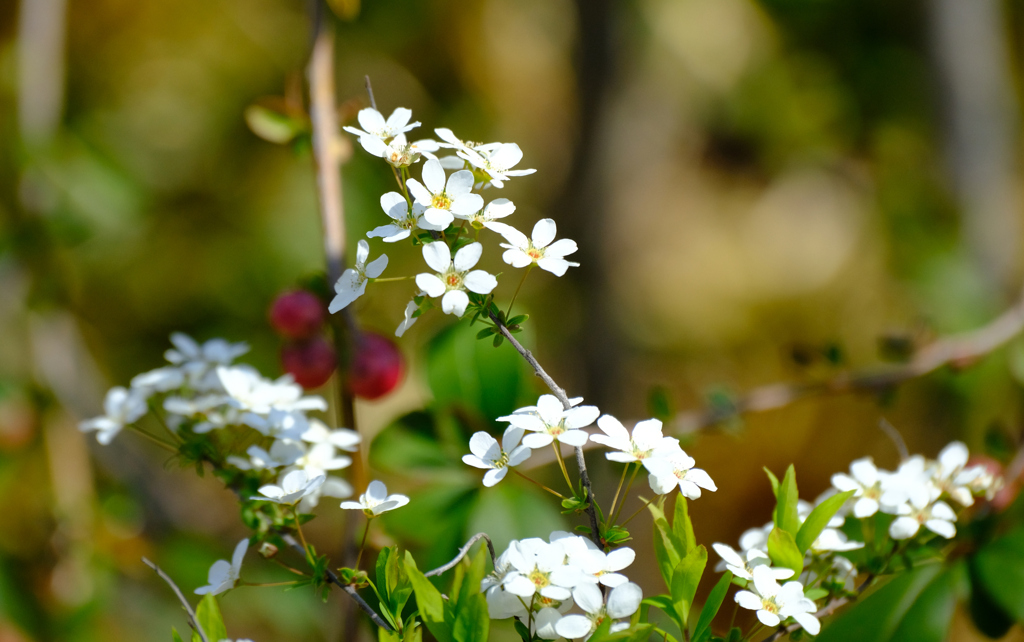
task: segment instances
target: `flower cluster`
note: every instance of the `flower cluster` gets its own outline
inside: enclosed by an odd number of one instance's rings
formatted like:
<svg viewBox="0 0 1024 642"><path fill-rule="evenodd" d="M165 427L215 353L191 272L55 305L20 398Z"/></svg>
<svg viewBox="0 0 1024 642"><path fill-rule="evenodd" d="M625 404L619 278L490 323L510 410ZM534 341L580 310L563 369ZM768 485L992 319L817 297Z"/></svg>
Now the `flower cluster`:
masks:
<svg viewBox="0 0 1024 642"><path fill-rule="evenodd" d="M953 442L943 449L935 461L916 454L908 458L893 472L878 469L869 457L851 463L850 472L832 475L832 487L820 496L813 505L801 500L796 508L799 526L807 520L813 509L838 493L847 492L851 495L830 520L807 550L800 576L780 586L777 581L793 578L795 574L791 568L773 567L769 551L769 538L776 525L772 522L741 534L738 550L721 543L712 544L721 559L718 570L730 570L737 579L748 582L748 590L737 593L736 600L743 608L755 610L760 621L767 626L774 627L790 618L812 634L817 634L820 625L814 615L817 607L805 592L805 587L833 585L844 591L852 591L859 570L845 554L865 547L863 542L851 540L842 529L851 520L873 520L878 512L892 517L887 533L895 542L904 542L920 535L923 539L936 535L948 539L955 537L957 514L945 499L949 499L964 507L971 506L978 494L991 499L1003 483L982 465L968 466L968 448L962 442Z"/></svg>
<svg viewBox="0 0 1024 642"><path fill-rule="evenodd" d="M361 128L345 127L348 132L357 136L362 147L369 153L385 160L393 169L399 190L382 194L379 204L389 221L367 232L367 238L381 238L386 244L408 240L414 245L422 245L422 258L430 270L410 277L395 277L384 280L414 278L418 289L405 311L395 334L400 337L437 298L444 313L460 317L466 314L473 295L489 296L497 286L497 278L483 269L474 269L484 253L479 234L484 228L501 236L504 262L516 268L540 268L559 276L577 264L564 258L578 249L574 240L556 240L556 225L552 219L542 219L534 225L532 239L503 221L515 211L515 204L503 197L486 202L479 192L489 187L502 188L509 179L534 173L534 169L516 169L524 155L516 143L479 143L462 141L448 128L434 130L439 140L425 139L409 143L405 134L418 126L408 109L398 108L386 119L374 108L361 109L357 118ZM368 263L370 249L367 241L359 241L356 262L335 284L336 295L329 308L332 314L346 307L364 293L367 283L379 278L389 261L385 254ZM419 181L411 176L412 167L423 160ZM442 149L452 153L438 157Z"/></svg>
<svg viewBox="0 0 1024 642"><path fill-rule="evenodd" d="M973 505L975 495L983 494L990 500L1001 487L1001 480L993 476L984 465L968 466L969 452L963 442L953 442L943 449L936 460L930 461L919 455L909 457L893 472L878 469L869 457L851 463L850 474L839 473L832 476L832 485L839 491L855 491L851 512L857 518L863 519L880 512L896 516L889 529L890 536L897 540L905 540L916 536L922 527L947 539L955 535L956 512L943 498L947 498L965 507Z"/></svg>
<svg viewBox="0 0 1024 642"><path fill-rule="evenodd" d="M715 491L718 487L705 471L695 467L696 462L680 447L679 439L662 435L662 422L654 418L638 422L631 433L613 415L601 415L598 407L579 405L583 399L571 399L569 410L553 394L540 395L536 406L524 407L496 420L510 423L501 445L485 431L475 433L470 442L471 454L462 458L468 465L489 470L484 479L484 486L492 486L504 478L507 468L523 462L530 456L530 449L544 448L555 443L581 447L590 440L612 450L605 455L608 460L629 464L635 463L647 471L649 485L656 494L663 495L678 489L686 498L695 499L701 497L701 489ZM601 433L590 434L585 429L596 421Z"/></svg>
<svg viewBox="0 0 1024 642"><path fill-rule="evenodd" d="M129 388L115 387L108 392L104 406L104 415L81 423L81 431L96 431L98 442L108 445L123 428L134 426L151 410L172 441L167 444L173 447L219 431L228 431L241 438L231 441L249 443L243 452L228 452L219 465L257 476L265 484L256 499L291 504L298 502L303 511L316 506L321 496L344 498L353 493L346 480L330 474L350 466L352 459L343 453L356 451L361 440L357 432L345 429L333 429L306 413L328 409L324 398L306 395L289 375L270 381L250 366L234 364L236 358L246 353L249 347L215 338L202 344L179 332L170 337L174 347L164 354L170 364L134 377Z"/></svg>
<svg viewBox="0 0 1024 642"><path fill-rule="evenodd" d="M638 609L643 596L640 588L619 572L632 564L635 552L626 546L605 554L589 539L556 530L547 541L537 538L514 540L496 561L494 572L482 581L481 589L486 597L491 618L496 619L518 618L536 635L544 639L570 638L587 638L605 619L618 620L629 617ZM628 628L628 622L615 622L611 627L612 632ZM583 614L568 614L575 604L582 610Z"/></svg>

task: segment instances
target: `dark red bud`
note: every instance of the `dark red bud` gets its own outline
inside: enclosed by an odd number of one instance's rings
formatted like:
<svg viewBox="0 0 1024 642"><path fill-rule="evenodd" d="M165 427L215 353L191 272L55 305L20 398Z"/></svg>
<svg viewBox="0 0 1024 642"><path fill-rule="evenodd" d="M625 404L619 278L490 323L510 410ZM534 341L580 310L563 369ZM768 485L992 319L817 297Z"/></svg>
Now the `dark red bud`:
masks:
<svg viewBox="0 0 1024 642"><path fill-rule="evenodd" d="M307 291L299 290L283 293L278 296L272 305L269 314L269 319L274 330L284 337L291 339L307 339L318 333L325 321L325 312L323 304L317 296Z"/></svg>
<svg viewBox="0 0 1024 642"><path fill-rule="evenodd" d="M293 376L296 382L304 388L311 389L317 388L325 384L334 372L336 367L336 356L332 345L324 337L315 337L308 340L285 345L282 349L281 354L282 367L285 371Z"/></svg>
<svg viewBox="0 0 1024 642"><path fill-rule="evenodd" d="M356 396L370 400L378 399L392 391L402 379L405 371L405 361L401 352L393 342L387 338L377 334L366 332L359 337L350 371L350 386Z"/></svg>

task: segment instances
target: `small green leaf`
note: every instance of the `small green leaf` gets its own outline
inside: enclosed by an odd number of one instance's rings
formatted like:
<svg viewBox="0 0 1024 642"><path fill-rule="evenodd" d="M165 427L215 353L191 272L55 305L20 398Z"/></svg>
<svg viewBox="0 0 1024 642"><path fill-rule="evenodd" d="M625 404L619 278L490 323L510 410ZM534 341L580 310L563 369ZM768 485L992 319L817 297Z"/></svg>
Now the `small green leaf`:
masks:
<svg viewBox="0 0 1024 642"><path fill-rule="evenodd" d="M388 561L392 557L394 550L390 547L386 547L381 550L378 555L375 566L376 574L376 589L379 597L382 602L389 603L389 591L387 572Z"/></svg>
<svg viewBox="0 0 1024 642"><path fill-rule="evenodd" d="M775 565L794 570L795 575L799 575L803 568L803 555L798 548L792 535L776 526L771 532L768 539L768 549L769 555Z"/></svg>
<svg viewBox="0 0 1024 642"><path fill-rule="evenodd" d="M476 336L478 340L484 339L491 335L495 334L496 330L493 326L489 326L482 329L478 332Z"/></svg>
<svg viewBox="0 0 1024 642"><path fill-rule="evenodd" d="M850 490L833 495L814 508L799 529L795 539L797 545L801 553L805 553L811 546L825 528L836 513L856 491Z"/></svg>
<svg viewBox="0 0 1024 642"><path fill-rule="evenodd" d="M683 556L681 552L683 546L670 527L663 511L664 499L663 497L657 502L653 502L647 506L654 519L654 545L656 558L662 575L667 587L671 586L673 572L680 562Z"/></svg>
<svg viewBox="0 0 1024 642"><path fill-rule="evenodd" d="M776 509L773 517L775 525L795 537L800 526L797 508L799 499L794 467L792 463L787 469L785 475L778 488Z"/></svg>
<svg viewBox="0 0 1024 642"><path fill-rule="evenodd" d="M682 545L681 554L687 555L696 546L696 542L692 523L688 514L688 507L686 498L681 494L677 494L675 502L675 511L672 526L673 532L678 540Z"/></svg>
<svg viewBox="0 0 1024 642"><path fill-rule="evenodd" d="M892 636L891 640L912 640L916 642L943 642L948 639L950 627L960 596L966 594L967 575L965 562L961 561L942 571L920 594L902 619L901 623Z"/></svg>
<svg viewBox="0 0 1024 642"><path fill-rule="evenodd" d="M711 635L711 624L718 612L727 594L733 575L727 570L712 590L705 602L697 621L692 638L693 642L707 642Z"/></svg>
<svg viewBox="0 0 1024 642"><path fill-rule="evenodd" d="M520 636L523 642L532 642L532 635L531 635L528 627L518 619L514 619L514 626L515 630Z"/></svg>
<svg viewBox="0 0 1024 642"><path fill-rule="evenodd" d="M183 641L179 633L177 632L176 628L172 627L172 642L183 642Z"/></svg>
<svg viewBox="0 0 1024 642"><path fill-rule="evenodd" d="M673 573L671 588L674 609L681 619L681 628L686 628L690 610L701 578L705 569L707 560L707 553L706 548L702 545L691 550L681 561Z"/></svg>
<svg viewBox="0 0 1024 642"><path fill-rule="evenodd" d="M521 324L529 318L529 314L522 314L516 316L509 319L507 323L509 326Z"/></svg>
<svg viewBox="0 0 1024 642"><path fill-rule="evenodd" d="M804 596L808 599L815 601L819 600L825 597L829 594L829 591L823 588L814 587L816 588L806 589L804 592Z"/></svg>
<svg viewBox="0 0 1024 642"><path fill-rule="evenodd" d="M763 469L767 475L771 484L772 488L773 496L778 496L779 481L777 477L766 466Z"/></svg>
<svg viewBox="0 0 1024 642"><path fill-rule="evenodd" d="M202 599L196 609L196 619L210 640L220 640L228 638L227 632L215 597L211 594L207 594Z"/></svg>

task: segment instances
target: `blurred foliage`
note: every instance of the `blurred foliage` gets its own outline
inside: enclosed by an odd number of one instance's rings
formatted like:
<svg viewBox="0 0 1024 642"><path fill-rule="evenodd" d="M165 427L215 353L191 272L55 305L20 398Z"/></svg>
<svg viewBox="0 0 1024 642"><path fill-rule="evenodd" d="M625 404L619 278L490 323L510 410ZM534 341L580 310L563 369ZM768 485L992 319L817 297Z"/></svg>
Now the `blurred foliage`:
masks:
<svg viewBox="0 0 1024 642"><path fill-rule="evenodd" d="M528 343L567 390L622 416L667 417L692 406L732 409L743 390L772 381L812 382L884 359L898 360L937 335L986 323L1013 298L980 269L963 244L962 207L949 172L945 102L928 30L930 3L821 0L630 0L622 3L557 0L338 0L338 92L346 121L364 104L363 76L370 74L381 109L409 106L425 127L450 126L468 138L516 140L539 173L505 188L523 222L550 215L583 247L580 271L528 283L519 299L532 313ZM159 363L171 330L250 342L248 360L266 373L276 372L278 343L264 319L274 294L322 273L321 239L300 89L309 35L305 4L291 0L92 1L47 14L64 38L63 67L48 60L39 24L22 20L26 2L0 4L0 558L0 640L165 640L170 626L185 627L180 609L164 585L138 561L143 554L157 560L189 593L242 534L236 501L213 482L166 464L160 452L124 437L103 450L76 433L75 422L98 411L103 390ZM457 461L475 430L500 431L493 418L533 400L540 388L507 344L497 349L435 313L417 323L402 344L416 366L401 390L384 402L358 405L372 468L414 498L408 509L384 516L380 549L396 540L413 549L423 569L442 563L469 535L486 529L496 542L571 526L534 488L513 478L484 494L476 474ZM808 497L827 486L829 475L862 455L892 465L897 455L876 425L883 412L916 450L931 455L953 437L1006 462L1020 442L1024 341L965 370L948 369L875 398L847 396L809 400L779 411L746 416L686 447L723 484L690 509L700 542L732 541L741 530L771 518L761 467L782 470L795 460ZM996 535L966 563L892 582L863 603L889 609L863 621L895 636L906 619L942 610L971 577L970 608L998 634L1019 614L1019 534ZM232 636L268 640L338 639L341 598L322 604L308 591L239 589L220 602ZM343 169L350 244L381 219L377 200L391 178L358 152ZM398 284L381 284L355 310L364 326L389 333L411 291ZM600 99L593 103L577 76L601 38L600 7L608 9L610 65L598 80ZM1022 3L1008 2L1003 14L1014 92L1019 93ZM326 503L310 535L336 554L343 516ZM60 102L54 128L24 129L54 94ZM635 577L651 595L658 580L657 561L644 557L635 565ZM591 462L598 498L611 495L616 480L603 461ZM608 367L585 366L587 350L609 354ZM277 572L253 563L254 579L279 580ZM25 75L23 61L40 57L52 63ZM957 640L978 635L954 615ZM572 169L581 161L591 174L581 182ZM392 264L396 274L413 271L411 260ZM650 541L638 517L634 538ZM907 604L909 591L930 599Z"/></svg>

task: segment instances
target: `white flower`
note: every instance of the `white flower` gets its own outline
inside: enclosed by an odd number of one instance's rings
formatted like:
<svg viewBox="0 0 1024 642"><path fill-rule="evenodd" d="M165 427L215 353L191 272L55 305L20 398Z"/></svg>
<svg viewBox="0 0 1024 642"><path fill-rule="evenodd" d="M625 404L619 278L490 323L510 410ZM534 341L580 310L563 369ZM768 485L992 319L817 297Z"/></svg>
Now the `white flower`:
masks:
<svg viewBox="0 0 1024 642"><path fill-rule="evenodd" d="M445 128L435 128L435 132L442 142L438 143L440 147L453 149L459 151L488 153L497 149L501 146L501 143L492 143L484 144L461 140L456 137L451 129ZM460 163L464 162L460 160Z"/></svg>
<svg viewBox="0 0 1024 642"><path fill-rule="evenodd" d="M531 451L527 446L518 444L524 433L522 429L511 426L505 430L501 445L489 434L483 431L477 432L471 437L469 445L472 454L464 455L462 459L465 464L478 468L487 469L483 481L484 486L491 487L501 481L506 475L510 467L518 465L530 457Z"/></svg>
<svg viewBox="0 0 1024 642"><path fill-rule="evenodd" d="M423 214L426 208L418 203L413 203L411 209L409 204L399 192L388 192L381 196L380 202L383 210L394 222L387 225L380 226L367 233L367 237L372 238L381 237L387 243L393 243L409 237L414 229L418 228L437 231L443 230L443 227L432 225L423 218Z"/></svg>
<svg viewBox="0 0 1024 642"><path fill-rule="evenodd" d="M974 502L974 489L979 485L978 481L985 477L992 478L986 468L982 466L967 467L969 452L965 444L955 441L947 445L939 454L933 474L933 481L939 489L947 494L962 506L971 506Z"/></svg>
<svg viewBox="0 0 1024 642"><path fill-rule="evenodd" d="M329 305L329 312L333 314L346 307L365 292L367 280L379 277L386 267L388 262L388 256L383 254L368 264L366 262L369 255L369 244L364 240L358 240L356 263L354 267L346 269L335 285L336 295Z"/></svg>
<svg viewBox="0 0 1024 642"><path fill-rule="evenodd" d="M766 626L772 628L779 626L783 620L792 617L811 635L817 635L820 630L820 622L813 614L816 609L814 602L804 596L803 585L799 582L791 581L780 587L768 566L759 566L753 569L753 591L743 590L736 593L735 600L741 607L757 611L757 617Z"/></svg>
<svg viewBox="0 0 1024 642"><path fill-rule="evenodd" d="M325 474L329 471L339 470L351 466L352 458L342 455L337 455L335 447L332 443L320 443L312 446L304 454L294 461L294 465L305 471L310 478Z"/></svg>
<svg viewBox="0 0 1024 642"><path fill-rule="evenodd" d="M366 151L377 156L383 156L382 150L387 148L386 143L397 136L411 130L422 123L409 123L412 113L408 108L396 108L386 121L380 112L371 108L364 108L358 113L357 120L363 129L347 126L342 129L348 132L357 135L361 144Z"/></svg>
<svg viewBox="0 0 1024 642"><path fill-rule="evenodd" d="M556 441L576 447L584 445L589 440L589 434L581 429L592 424L599 415L599 409L594 406L579 406L564 410L561 402L553 395L548 394L540 396L536 407L523 408L510 415L498 417L497 421L505 421L532 433L523 438L523 444L532 449L542 448Z"/></svg>
<svg viewBox="0 0 1024 642"><path fill-rule="evenodd" d="M505 198L499 198L490 202L480 211L466 218L476 230L486 227L500 234L500 226L505 224L499 224L498 229L493 228L491 224L497 221L497 219L505 218L515 212L516 208L515 204L511 201Z"/></svg>
<svg viewBox="0 0 1024 642"><path fill-rule="evenodd" d="M243 539L235 547L230 564L227 560L217 560L210 568L208 574L208 585L195 589L194 593L202 595L206 594L215 595L221 594L234 587L239 579L242 562L249 545L249 539Z"/></svg>
<svg viewBox="0 0 1024 642"><path fill-rule="evenodd" d="M612 588L629 582L627 577L618 572L632 564L635 558L635 551L628 547L621 547L606 554L604 551L588 548L575 552L570 553L570 563L582 570L588 580Z"/></svg>
<svg viewBox="0 0 1024 642"><path fill-rule="evenodd" d="M497 278L482 270L471 270L478 262L482 253L482 245L477 242L471 243L457 251L453 260L448 246L442 240L424 244L422 251L425 261L437 274L423 273L416 275L416 285L431 297L442 296L442 309L446 314L463 315L470 300L465 289L480 294L489 294L497 285Z"/></svg>
<svg viewBox="0 0 1024 642"><path fill-rule="evenodd" d="M706 471L695 467L695 460L677 446L676 448L668 448L664 456L645 458L645 466L650 473L649 482L651 489L658 494L666 494L678 487L682 495L689 499L698 499L701 495L701 488L717 492L717 487Z"/></svg>
<svg viewBox="0 0 1024 642"><path fill-rule="evenodd" d="M436 156L432 152L438 151L440 145L435 141L426 138L409 144L404 134L398 134L388 144L375 137L365 137L360 139L364 149L375 156L384 158L388 163L397 168L407 167L417 162L421 156L436 160Z"/></svg>
<svg viewBox="0 0 1024 642"><path fill-rule="evenodd" d="M721 569L716 567L719 571L727 569L737 577L748 580L753 580L753 569L762 566L770 566L771 560L767 553L752 547L745 551L745 557L727 545L719 543L715 543L711 546L722 559ZM773 577L777 580L791 578L794 574L794 570L786 568L770 568Z"/></svg>
<svg viewBox="0 0 1024 642"><path fill-rule="evenodd" d="M137 375L131 381L131 387L144 395L167 392L181 387L185 381L185 374L181 369L171 366L166 366Z"/></svg>
<svg viewBox="0 0 1024 642"><path fill-rule="evenodd" d="M503 583L504 590L520 597L529 602L537 592L542 597L560 601L571 597L571 589L583 580L583 573L577 568L565 564L566 552L560 541L546 542L539 538L530 538L519 541L515 546L510 545L508 553L508 561L514 569L505 576Z"/></svg>
<svg viewBox="0 0 1024 642"><path fill-rule="evenodd" d="M879 509L879 503L882 493L882 481L888 477L888 473L878 470L869 456L852 462L850 466L850 476L840 472L833 475L831 481L833 486L841 492L853 490L855 500L853 507L854 516L861 519L874 515Z"/></svg>
<svg viewBox="0 0 1024 642"><path fill-rule="evenodd" d="M303 389L295 383L291 377L287 375L273 381L265 379L252 369L245 367L219 367L216 372L222 386L230 398L231 404L238 409L268 416L272 410L290 411L297 410L327 410L326 401L320 396L303 396Z"/></svg>
<svg viewBox="0 0 1024 642"><path fill-rule="evenodd" d="M910 502L900 506L897 519L890 525L889 533L893 539L900 540L908 539L915 536L922 525L929 530L947 539L954 537L956 533L955 525L956 517L955 513L949 505L942 501L937 501L931 504L920 505L914 502Z"/></svg>
<svg viewBox="0 0 1024 642"><path fill-rule="evenodd" d="M325 496L340 499L346 498L351 496L353 492L351 485L343 479L332 476L327 476L325 481L319 488L304 496L298 505L300 512L309 512L318 505L320 499Z"/></svg>
<svg viewBox="0 0 1024 642"><path fill-rule="evenodd" d="M458 156L485 172L490 178L490 184L499 188L503 187L503 183L512 177L528 175L537 172L533 169L518 170L512 169L523 159L523 152L516 143L506 143L498 146L477 147L476 149L462 149L457 151Z"/></svg>
<svg viewBox="0 0 1024 642"><path fill-rule="evenodd" d="M78 428L83 432L96 431L96 437L99 444L108 445L126 425L133 423L147 413L146 399L137 391L118 386L109 390L104 401L104 416L97 417L80 423Z"/></svg>
<svg viewBox="0 0 1024 642"><path fill-rule="evenodd" d="M861 549L865 546L863 542L850 541L844 533L835 528L825 528L811 546L811 550L815 552L844 552Z"/></svg>
<svg viewBox="0 0 1024 642"><path fill-rule="evenodd" d="M419 315L416 314L420 307L415 298L423 297L427 294L421 290L414 297L406 306L403 312L403 320L399 325L395 333L395 337L402 337L407 330L417 321Z"/></svg>
<svg viewBox="0 0 1024 642"><path fill-rule="evenodd" d="M371 481L367 488L366 492L360 495L358 502L349 501L340 503L342 509L361 510L369 517L375 517L385 512L399 508L409 503L409 499L406 495L396 494L388 495L387 489L384 483L380 481Z"/></svg>
<svg viewBox="0 0 1024 642"><path fill-rule="evenodd" d="M227 456L227 462L241 470L258 470L282 468L294 464L304 453L303 448L294 442L278 440L272 444L269 452L258 446L252 444L247 450L248 460L235 456Z"/></svg>
<svg viewBox="0 0 1024 642"><path fill-rule="evenodd" d="M361 437L358 432L344 428L330 429L320 420L314 419L309 422L307 430L301 434L301 439L311 444L329 443L341 450L349 452L356 452L361 441Z"/></svg>
<svg viewBox="0 0 1024 642"><path fill-rule="evenodd" d="M770 533L774 528L773 522L769 522L762 527L748 529L741 534L739 542L740 548L745 552L752 550L758 550L767 553L767 543Z"/></svg>
<svg viewBox="0 0 1024 642"><path fill-rule="evenodd" d="M303 412L295 410L281 410L273 407L265 414L258 414L254 412L246 412L241 417L242 423L256 430L265 436L270 436L287 439L298 440L309 429L309 421Z"/></svg>
<svg viewBox="0 0 1024 642"><path fill-rule="evenodd" d="M430 160L424 163L422 173L423 183L411 178L405 181L415 201L426 208L422 215L426 221L443 229L452 223L455 217L466 218L483 208L483 198L477 194L472 194L473 180L472 172L465 170L454 172L445 182L445 172L438 160Z"/></svg>
<svg viewBox="0 0 1024 642"><path fill-rule="evenodd" d="M169 337L175 348L165 351L165 358L174 365L179 366L188 381L189 387L204 392L219 390L219 383L214 372L216 367L228 365L236 358L250 350L246 343L233 344L223 339L212 339L200 345L187 335L175 332Z"/></svg>
<svg viewBox="0 0 1024 642"><path fill-rule="evenodd" d="M596 585L587 583L576 587L573 593L573 599L588 615L569 615L562 618L556 625L557 634L570 639L589 638L600 622L606 618L619 619L628 617L637 611L643 598L642 591L639 586L633 583L622 584L612 589L608 596L607 606L605 605L601 592ZM611 633L628 628L628 623L617 623L610 628Z"/></svg>
<svg viewBox="0 0 1024 642"><path fill-rule="evenodd" d="M669 454L678 446L678 440L662 436L662 422L656 419L651 419L639 422L635 425L631 436L627 430L615 417L605 414L598 419L597 424L604 434L592 434L590 440L602 444L617 451L605 454L607 459L623 463L640 462L648 468L649 460Z"/></svg>
<svg viewBox="0 0 1024 642"><path fill-rule="evenodd" d="M938 498L941 492L932 482L932 476L923 457L919 455L915 455L901 463L896 472L888 475L883 479L881 496L878 500L882 511L897 515L904 510L903 506L909 503L919 507L923 507Z"/></svg>
<svg viewBox="0 0 1024 642"><path fill-rule="evenodd" d="M502 247L507 248L502 257L506 263L516 268L522 268L535 264L539 267L557 276L563 276L570 266L579 267L578 263L567 261L564 257L577 251L577 243L569 239L554 240L556 233L556 224L551 218L538 220L532 231L532 239L526 237L523 233L509 225L501 223L488 223L487 227L503 236L509 243L501 243Z"/></svg>
<svg viewBox="0 0 1024 642"><path fill-rule="evenodd" d="M294 504L307 495L317 491L326 479L325 474L310 478L304 470L295 470L285 475L280 485L265 485L258 489L262 497L251 496L250 500L261 501L269 501L276 503L289 505Z"/></svg>

